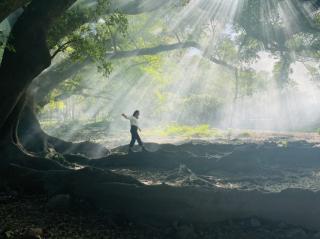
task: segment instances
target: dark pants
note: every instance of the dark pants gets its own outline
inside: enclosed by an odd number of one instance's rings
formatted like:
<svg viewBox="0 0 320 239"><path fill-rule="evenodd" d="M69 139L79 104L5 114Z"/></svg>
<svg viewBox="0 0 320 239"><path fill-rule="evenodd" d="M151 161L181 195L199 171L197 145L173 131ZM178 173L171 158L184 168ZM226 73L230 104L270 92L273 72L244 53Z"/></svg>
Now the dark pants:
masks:
<svg viewBox="0 0 320 239"><path fill-rule="evenodd" d="M143 146L143 144L140 137L138 133L138 128L135 126L131 126L130 132L131 134L131 141L129 145L130 148L134 146L136 140L137 140L139 145L142 146Z"/></svg>

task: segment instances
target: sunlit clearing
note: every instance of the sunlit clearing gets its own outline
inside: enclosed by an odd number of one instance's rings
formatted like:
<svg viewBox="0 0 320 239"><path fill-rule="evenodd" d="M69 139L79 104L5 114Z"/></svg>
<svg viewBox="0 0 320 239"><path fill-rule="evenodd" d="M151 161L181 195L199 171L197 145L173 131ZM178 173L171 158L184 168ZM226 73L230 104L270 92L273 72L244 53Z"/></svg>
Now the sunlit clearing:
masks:
<svg viewBox="0 0 320 239"><path fill-rule="evenodd" d="M136 108L141 111L141 126L144 138L154 141L159 141L170 136L192 138L199 137L214 138L227 136L231 130L306 131L316 131L320 117L320 92L318 82L315 80L318 64L314 56L309 57L308 49L300 47L312 36L299 34L306 25L310 24L315 16L310 6L291 1L254 1L246 0L206 1L198 0L189 2L182 6L171 5L153 12L129 17L128 42L107 57L114 65L111 73L107 78L98 72L94 64L78 72L79 84L81 89L63 97L53 97L50 103L41 111L40 116L43 127L51 133L69 140L108 140L115 136L118 144L125 143L128 137L128 122L121 118L121 112L131 115ZM146 49L157 52L153 53L137 50L130 53L129 57L114 59L120 51L130 51L136 49ZM180 44L177 48L166 50L167 45ZM63 123L64 127L56 128L56 122ZM98 23L104 23L104 19L99 19ZM69 89L59 89L60 93ZM256 11L249 11L253 7Z"/></svg>

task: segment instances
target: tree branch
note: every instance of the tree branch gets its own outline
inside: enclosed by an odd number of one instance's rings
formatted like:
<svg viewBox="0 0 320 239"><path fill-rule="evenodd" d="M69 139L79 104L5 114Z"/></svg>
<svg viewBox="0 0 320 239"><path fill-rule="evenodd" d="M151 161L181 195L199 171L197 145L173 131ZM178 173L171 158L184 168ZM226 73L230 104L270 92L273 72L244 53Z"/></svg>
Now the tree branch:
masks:
<svg viewBox="0 0 320 239"><path fill-rule="evenodd" d="M194 42L185 42L183 43L177 43L165 45L161 45L154 47L140 49L125 51L120 51L113 53L107 53L107 57L111 60L138 56L147 55L154 55L163 52L165 52L180 49L188 48L193 47L199 49L200 49L200 47L198 43Z"/></svg>
<svg viewBox="0 0 320 239"><path fill-rule="evenodd" d="M237 69L238 68L234 66L230 64L229 64L226 62L222 60L216 58L212 56L211 55L208 59L213 62L217 64L221 65L233 71L236 71Z"/></svg>
<svg viewBox="0 0 320 239"><path fill-rule="evenodd" d="M73 42L75 42L74 38L73 40L70 40L66 42L59 46L57 50L51 55L51 59L53 59L58 53L63 51L68 47L67 45Z"/></svg>
<svg viewBox="0 0 320 239"><path fill-rule="evenodd" d="M122 12L126 14L134 15L143 13L144 12L149 12L154 11L169 4L173 2L172 0L112 0L112 5L114 10L118 9Z"/></svg>
<svg viewBox="0 0 320 239"><path fill-rule="evenodd" d="M47 103L46 100L47 95L61 83L65 80L69 78L73 75L78 72L87 65L94 63L89 57L87 59L81 62L76 63L72 62L68 59L64 60L45 71L34 80L33 84L29 90L35 95L35 100L40 106L44 106ZM200 48L196 42L187 42L183 43L178 43L167 45L160 45L155 47L139 49L128 51L120 51L115 53L111 53L107 54L110 60L119 59L129 57L139 56L146 55L154 55L158 53L162 52L191 47Z"/></svg>
<svg viewBox="0 0 320 239"><path fill-rule="evenodd" d="M146 12L151 12L157 10L162 7L163 7L175 0L111 0L111 8L109 12L103 13L106 15L111 14L119 10L122 14L129 15L135 15L140 14ZM75 31L79 27L84 24L93 20L87 17L86 10L90 9L94 10L97 4L97 0L88 0L81 3L74 5L80 7L76 10L78 15L82 15L82 17L68 28L68 33L62 32L53 37L53 42L57 42L64 37L69 33ZM100 17L99 15L95 17ZM80 11L83 10L83 12Z"/></svg>

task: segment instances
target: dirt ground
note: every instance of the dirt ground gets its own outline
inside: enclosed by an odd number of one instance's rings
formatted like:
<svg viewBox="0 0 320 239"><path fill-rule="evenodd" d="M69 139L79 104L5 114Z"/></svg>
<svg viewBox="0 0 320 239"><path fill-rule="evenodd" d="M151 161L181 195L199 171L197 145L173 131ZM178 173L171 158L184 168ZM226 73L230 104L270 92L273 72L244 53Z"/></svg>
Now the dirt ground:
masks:
<svg viewBox="0 0 320 239"><path fill-rule="evenodd" d="M103 167L105 166L110 169L121 174L130 175L148 185L164 184L179 186L196 186L215 187L244 190L258 190L272 192L278 192L290 188L297 188L318 191L320 187L320 135L312 133L294 133L290 134L278 133L279 134L265 132L261 133L256 133L246 137L236 137L230 140L201 138L197 139L176 139L163 138L161 144L147 143L146 147L152 154L152 160L146 160L138 164L121 164L117 167L100 164L104 161L92 162ZM127 146L120 146L113 149L113 153L121 153L126 154ZM139 146L135 150L139 152ZM169 165L167 168L164 161Z"/></svg>
<svg viewBox="0 0 320 239"><path fill-rule="evenodd" d="M0 196L0 239L12 238L17 239L55 238L59 239L72 238L104 239L133 238L150 239L171 238L182 239L186 238L219 239L264 239L277 238L315 239L320 238L319 232L287 224L283 222L276 222L255 217L223 221L210 224L185 224L179 221L173 221L163 225L140 224L129 220L121 215L110 215L104 212L87 210L76 208L71 208L63 211L51 210L47 196L26 196L2 192Z"/></svg>
<svg viewBox="0 0 320 239"><path fill-rule="evenodd" d="M206 138L191 139L171 138L162 139L161 143L147 143L146 147L151 152L143 153L139 152L139 147L135 148L135 153L127 154L127 146L117 146L112 150L112 154L105 158L89 160L89 165L136 178L145 185L167 185L180 188L186 187L215 192L222 189L228 192L238 192L249 197L253 191L258 196L270 193L277 200L278 196L297 195L302 200L311 198L316 200L320 186L320 140L318 134L277 134L264 132L263 134L242 134L229 139L223 138L210 139ZM94 208L86 202L70 200L68 195L60 195L56 198L39 195L29 196L18 193L0 185L0 238L115 238L213 238L222 239L279 238L313 239L320 238L320 234L317 229L289 223L284 220L267 219L259 216L241 217L207 223L190 223L178 219L159 224L131 220L126 215L110 213L102 208ZM289 189L298 189L298 191L282 193Z"/></svg>

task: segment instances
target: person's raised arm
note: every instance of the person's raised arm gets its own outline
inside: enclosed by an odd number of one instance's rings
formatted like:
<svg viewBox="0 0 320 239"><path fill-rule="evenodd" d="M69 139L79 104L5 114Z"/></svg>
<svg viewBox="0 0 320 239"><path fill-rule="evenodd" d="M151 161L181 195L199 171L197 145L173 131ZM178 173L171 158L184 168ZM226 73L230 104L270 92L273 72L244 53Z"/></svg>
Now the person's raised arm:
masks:
<svg viewBox="0 0 320 239"><path fill-rule="evenodd" d="M122 112L122 116L126 119L129 119L128 116L123 113Z"/></svg>

